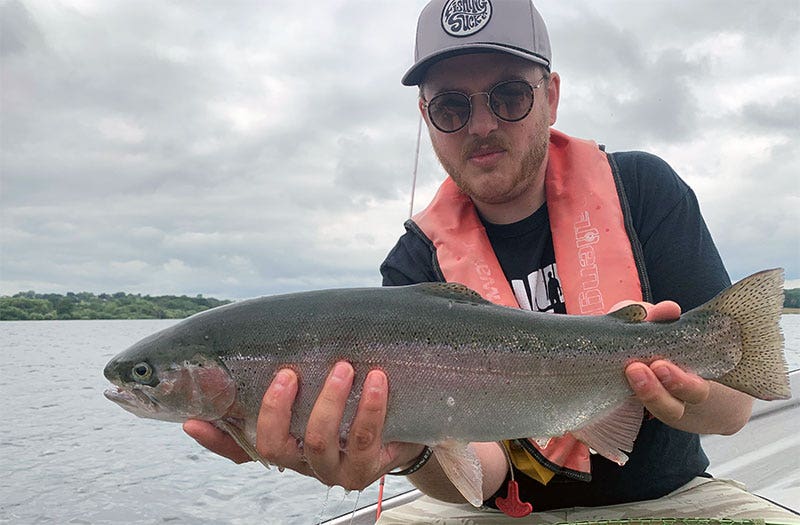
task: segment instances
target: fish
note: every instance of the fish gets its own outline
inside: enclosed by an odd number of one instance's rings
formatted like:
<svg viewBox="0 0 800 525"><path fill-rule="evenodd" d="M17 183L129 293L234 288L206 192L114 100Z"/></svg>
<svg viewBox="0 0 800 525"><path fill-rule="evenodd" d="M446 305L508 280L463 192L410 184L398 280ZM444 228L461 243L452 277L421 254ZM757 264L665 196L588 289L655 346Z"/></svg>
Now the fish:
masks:
<svg viewBox="0 0 800 525"><path fill-rule="evenodd" d="M319 290L249 299L207 310L144 338L110 360L103 373L112 384L104 395L137 416L175 422L196 419L210 421L230 434L251 457L268 465L255 449L256 424L262 397L278 370L289 367L298 374L299 386L292 413L290 433L301 441L312 407L333 364L343 359L352 364L356 375L339 431L346 436L359 401L363 379L372 368L386 372L389 384L388 407L381 440L430 445L448 477L472 505L482 505L480 465L469 443L533 437L540 440L569 433L608 459L624 465L643 420L643 406L633 395L623 373L629 362L666 359L687 370L764 400L787 399L791 394L779 320L783 304L783 269L777 268L749 276L671 322L643 322L647 313L641 304L633 304L603 316L551 315L500 306L483 299L478 293L458 283L425 283L407 286Z"/></svg>

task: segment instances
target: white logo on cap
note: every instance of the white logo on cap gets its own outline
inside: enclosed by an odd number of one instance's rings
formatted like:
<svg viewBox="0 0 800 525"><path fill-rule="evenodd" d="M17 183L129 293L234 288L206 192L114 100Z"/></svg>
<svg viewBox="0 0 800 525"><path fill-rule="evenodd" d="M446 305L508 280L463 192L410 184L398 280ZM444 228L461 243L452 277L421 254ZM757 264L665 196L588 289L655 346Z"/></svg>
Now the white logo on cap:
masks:
<svg viewBox="0 0 800 525"><path fill-rule="evenodd" d="M445 5L442 12L442 24L444 31L451 35L458 37L468 36L478 32L485 27L491 17L492 11L492 6L490 0L449 0Z"/></svg>

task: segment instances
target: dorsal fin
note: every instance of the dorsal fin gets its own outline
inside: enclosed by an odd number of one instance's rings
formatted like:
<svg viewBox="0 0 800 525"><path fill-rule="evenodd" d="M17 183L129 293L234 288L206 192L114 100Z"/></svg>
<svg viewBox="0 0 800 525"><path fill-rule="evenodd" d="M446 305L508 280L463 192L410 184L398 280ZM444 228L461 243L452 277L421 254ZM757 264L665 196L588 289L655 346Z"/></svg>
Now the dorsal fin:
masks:
<svg viewBox="0 0 800 525"><path fill-rule="evenodd" d="M482 304L493 304L483 298L479 293L460 283L451 282L443 283L424 283L413 285L423 292L427 294L462 302L468 302Z"/></svg>
<svg viewBox="0 0 800 525"><path fill-rule="evenodd" d="M646 318L647 314L645 307L640 304L631 304L607 314L609 316L622 321L630 323L640 323Z"/></svg>

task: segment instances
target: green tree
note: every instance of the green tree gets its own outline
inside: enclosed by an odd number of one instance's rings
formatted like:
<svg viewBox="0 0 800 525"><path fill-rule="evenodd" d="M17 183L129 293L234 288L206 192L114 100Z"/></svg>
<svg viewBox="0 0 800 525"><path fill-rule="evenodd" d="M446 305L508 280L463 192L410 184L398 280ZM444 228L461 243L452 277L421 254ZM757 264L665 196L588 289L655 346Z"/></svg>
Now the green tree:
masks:
<svg viewBox="0 0 800 525"><path fill-rule="evenodd" d="M791 289L785 290L785 294L784 307L789 308L800 308L800 288Z"/></svg>
<svg viewBox="0 0 800 525"><path fill-rule="evenodd" d="M56 313L60 319L70 319L75 306L75 302L72 301L68 298L64 297L59 300L56 306Z"/></svg>

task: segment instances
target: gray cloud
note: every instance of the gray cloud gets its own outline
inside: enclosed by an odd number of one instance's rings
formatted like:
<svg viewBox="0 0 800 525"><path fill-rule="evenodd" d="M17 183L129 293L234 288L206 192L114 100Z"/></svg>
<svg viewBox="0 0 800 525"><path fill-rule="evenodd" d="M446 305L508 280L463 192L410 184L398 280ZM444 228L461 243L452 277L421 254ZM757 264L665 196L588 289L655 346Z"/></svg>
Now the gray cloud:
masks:
<svg viewBox="0 0 800 525"><path fill-rule="evenodd" d="M33 50L43 48L43 39L41 33L27 10L21 2L14 0L0 4L0 56L11 56Z"/></svg>
<svg viewBox="0 0 800 525"><path fill-rule="evenodd" d="M421 0L415 3L345 0L296 4L269 2L7 2L0 4L2 51L2 106L1 294L25 290L210 294L233 298L320 287L378 284L377 266L401 232L407 212L417 126L416 90L399 85L399 78L412 61L414 29ZM566 2L543 0L537 3L549 25L557 68L563 79L558 128L579 136L592 137L614 149L647 149L665 157L698 192L708 221L734 277L768 266L786 265L789 277L800 277L797 255L797 182L798 4L793 1L729 2ZM443 175L424 139L415 209L421 209Z"/></svg>
<svg viewBox="0 0 800 525"><path fill-rule="evenodd" d="M800 95L795 94L794 96L786 96L768 103L758 102L751 102L744 105L738 117L741 121L745 122L748 127L781 133L797 138L800 131Z"/></svg>

